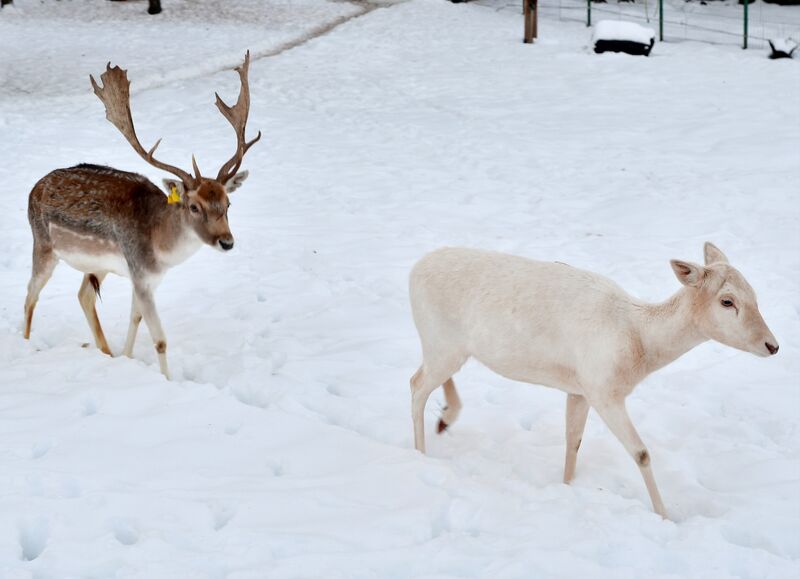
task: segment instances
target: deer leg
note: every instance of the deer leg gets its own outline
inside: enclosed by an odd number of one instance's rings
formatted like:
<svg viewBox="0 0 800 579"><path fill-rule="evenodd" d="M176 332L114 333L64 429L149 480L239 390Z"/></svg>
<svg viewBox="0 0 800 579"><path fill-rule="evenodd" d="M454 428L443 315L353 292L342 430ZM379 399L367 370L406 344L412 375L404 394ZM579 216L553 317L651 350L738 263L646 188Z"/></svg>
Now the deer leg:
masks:
<svg viewBox="0 0 800 579"><path fill-rule="evenodd" d="M441 434L443 432L456 421L459 415L462 405L452 377L443 382L443 388L445 397L446 405L443 409L440 419L437 426L437 433Z"/></svg>
<svg viewBox="0 0 800 579"><path fill-rule="evenodd" d="M666 519L667 513L657 487L651 467L649 454L638 434L629 417L623 401L611 401L611 402L593 407L636 462L644 479L653 507L654 511Z"/></svg>
<svg viewBox="0 0 800 579"><path fill-rule="evenodd" d="M170 378L167 364L166 353L167 346L166 337L156 310L151 288L139 286L134 286L135 298L137 302L142 316L152 338L157 353L160 369L163 375L169 380Z"/></svg>
<svg viewBox="0 0 800 579"><path fill-rule="evenodd" d="M563 482L568 485L574 476L578 452L581 442L589 410L589 405L584 396L572 394L568 394L566 410L566 453Z"/></svg>
<svg viewBox="0 0 800 579"><path fill-rule="evenodd" d="M425 454L424 419L424 410L428 399L433 390L448 381L455 395L455 389L451 379L452 375L460 368L464 361L462 360L457 362L432 364L425 362L414 375L411 379L412 405L412 417L414 429L415 448ZM457 401L456 407L460 410L460 401Z"/></svg>
<svg viewBox="0 0 800 579"><path fill-rule="evenodd" d="M90 328L95 339L96 346L104 353L112 357L112 355L100 323L96 310L96 301L100 286L106 274L85 274L78 293L78 298L81 305Z"/></svg>
<svg viewBox="0 0 800 579"><path fill-rule="evenodd" d="M31 278L28 285L28 289L24 307L25 319L24 338L29 340L31 329L33 313L41 291L51 276L53 271L58 263L58 259L50 248L44 249L39 245L34 242L32 272Z"/></svg>
<svg viewBox="0 0 800 579"><path fill-rule="evenodd" d="M136 293L133 291L129 327L123 354L128 357L132 357L133 353L134 345L139 325L142 319L142 315L136 298Z"/></svg>

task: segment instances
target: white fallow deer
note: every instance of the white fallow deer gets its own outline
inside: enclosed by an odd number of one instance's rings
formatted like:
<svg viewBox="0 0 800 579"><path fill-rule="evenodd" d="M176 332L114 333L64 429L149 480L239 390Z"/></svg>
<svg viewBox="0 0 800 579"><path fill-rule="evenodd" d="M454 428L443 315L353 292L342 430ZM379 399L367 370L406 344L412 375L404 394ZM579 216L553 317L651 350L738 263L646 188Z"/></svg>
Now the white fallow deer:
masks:
<svg viewBox="0 0 800 579"><path fill-rule="evenodd" d="M417 263L410 274L410 300L422 347L423 363L411 380L413 425L416 449L425 452L424 409L431 392L442 384L446 401L437 431L442 432L456 420L462 407L452 377L471 356L505 378L554 387L567 393L565 483L571 482L589 408L593 407L639 466L655 511L666 518L667 514L652 473L650 455L626 412L625 399L642 379L708 339L761 356L770 356L778 352L778 343L760 315L754 290L715 245L705 243L705 266L673 259L671 268L684 287L663 303L649 304L632 297L605 277L560 263L547 263L499 253L459 248L444 248L427 255Z"/></svg>
<svg viewBox="0 0 800 579"><path fill-rule="evenodd" d="M105 276L112 273L130 278L133 286L130 324L123 353L131 357L138 326L143 317L155 345L161 372L169 379L166 355L167 342L154 302L153 293L167 270L185 260L205 244L223 251L233 249L234 241L228 222L229 194L241 185L247 176L247 171L238 172L246 151L261 138L261 132L251 141L246 141L245 134L250 104L248 73L249 51L238 69L241 85L237 103L229 107L216 94L216 106L233 127L237 138L236 151L213 179L202 176L193 157L193 175L152 157L161 139L148 152L139 142L131 115L129 85L126 71L109 65L101 77L102 87L90 76L94 91L105 106L107 119L120 131L139 155L151 165L177 176L178 180L164 179L170 198L144 176L103 166L84 164L51 172L40 180L30 192L28 215L33 235L33 263L26 301L24 337L29 339L33 313L41 291L60 259L85 274L77 295L99 350L112 355L95 310L96 295Z"/></svg>

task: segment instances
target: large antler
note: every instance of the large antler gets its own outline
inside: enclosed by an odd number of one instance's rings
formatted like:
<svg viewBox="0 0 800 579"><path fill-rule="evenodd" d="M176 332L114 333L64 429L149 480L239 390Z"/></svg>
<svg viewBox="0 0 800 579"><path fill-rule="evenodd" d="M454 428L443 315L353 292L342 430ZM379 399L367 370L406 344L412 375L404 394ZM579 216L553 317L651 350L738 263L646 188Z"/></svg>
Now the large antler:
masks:
<svg viewBox="0 0 800 579"><path fill-rule="evenodd" d="M129 89L130 83L127 77L127 71L117 66L113 67L108 63L105 72L101 74L102 87L98 85L94 78L90 75L91 82L95 93L105 106L107 119L122 133L137 153L150 164L158 168L171 173L179 178L187 189L192 189L199 182L200 174L193 156L193 167L197 174L194 178L188 173L174 166L163 163L155 159L153 155L161 140L157 141L149 151L144 150L136 135L130 109L130 94Z"/></svg>
<svg viewBox="0 0 800 579"><path fill-rule="evenodd" d="M233 107L226 105L216 92L216 105L222 114L230 123L236 132L237 140L237 150L233 157L223 165L218 174L216 181L224 184L236 174L242 162L243 157L250 147L261 138L260 130L254 139L248 142L246 141L245 134L250 105L249 82L248 77L250 54L248 49L242 65L236 68L241 80L241 87L237 102Z"/></svg>

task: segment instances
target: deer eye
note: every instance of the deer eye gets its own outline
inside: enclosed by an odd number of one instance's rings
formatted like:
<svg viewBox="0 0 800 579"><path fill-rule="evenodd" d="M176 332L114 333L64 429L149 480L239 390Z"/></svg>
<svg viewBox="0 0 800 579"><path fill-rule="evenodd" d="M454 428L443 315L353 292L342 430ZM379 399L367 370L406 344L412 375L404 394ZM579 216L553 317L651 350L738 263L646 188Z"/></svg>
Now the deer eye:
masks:
<svg viewBox="0 0 800 579"><path fill-rule="evenodd" d="M199 213L199 209L196 204L192 204L191 206L190 204L190 210L191 212L196 214Z"/></svg>
<svg viewBox="0 0 800 579"><path fill-rule="evenodd" d="M724 307L729 308L734 306L734 304L733 300L727 298L723 298L720 303Z"/></svg>

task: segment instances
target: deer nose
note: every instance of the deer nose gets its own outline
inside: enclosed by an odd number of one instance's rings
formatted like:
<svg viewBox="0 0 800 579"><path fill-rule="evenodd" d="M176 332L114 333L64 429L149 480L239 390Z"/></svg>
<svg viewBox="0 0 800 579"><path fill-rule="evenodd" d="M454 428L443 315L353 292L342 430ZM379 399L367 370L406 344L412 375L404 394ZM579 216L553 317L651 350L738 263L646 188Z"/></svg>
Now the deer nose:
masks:
<svg viewBox="0 0 800 579"><path fill-rule="evenodd" d="M774 355L778 352L779 348L779 345L774 345L768 342L765 342L765 345L770 354L770 355Z"/></svg>
<svg viewBox="0 0 800 579"><path fill-rule="evenodd" d="M234 245L234 243L233 239L219 239L219 244L222 249L226 251L228 251L232 249Z"/></svg>

